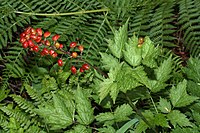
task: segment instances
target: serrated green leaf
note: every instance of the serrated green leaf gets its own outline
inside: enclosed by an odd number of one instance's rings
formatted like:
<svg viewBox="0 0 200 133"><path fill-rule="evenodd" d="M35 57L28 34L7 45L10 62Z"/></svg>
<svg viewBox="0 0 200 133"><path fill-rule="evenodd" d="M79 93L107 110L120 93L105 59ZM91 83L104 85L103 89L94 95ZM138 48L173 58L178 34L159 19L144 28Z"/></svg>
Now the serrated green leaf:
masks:
<svg viewBox="0 0 200 133"><path fill-rule="evenodd" d="M102 67L106 70L110 70L110 69L115 67L119 65L120 65L120 64L116 58L109 54L105 53L100 53L100 54L102 58L101 57L102 60L100 61L104 64L103 65Z"/></svg>
<svg viewBox="0 0 200 133"><path fill-rule="evenodd" d="M197 83L190 80L187 82L187 90L190 94L195 96L200 97L200 84Z"/></svg>
<svg viewBox="0 0 200 133"><path fill-rule="evenodd" d="M79 123L84 125L88 125L94 120L94 116L93 114L94 112L91 105L90 100L86 97L88 96L84 94L83 90L79 87L78 88L75 92L75 97L76 107L78 115L76 116Z"/></svg>
<svg viewBox="0 0 200 133"><path fill-rule="evenodd" d="M63 132L66 133L92 133L92 129L87 128L84 126L79 124L79 125L74 126L73 129L74 130L70 130Z"/></svg>
<svg viewBox="0 0 200 133"><path fill-rule="evenodd" d="M199 127L195 127L189 128L191 127L185 128L178 127L176 128L173 130L172 129L172 133L199 133Z"/></svg>
<svg viewBox="0 0 200 133"><path fill-rule="evenodd" d="M103 122L105 126L106 125L112 125L115 121L114 120L115 118L113 113L107 112L105 113L101 113L95 117L98 122Z"/></svg>
<svg viewBox="0 0 200 133"><path fill-rule="evenodd" d="M178 110L175 110L171 111L168 115L167 113L167 117L170 121L171 123L175 128L178 124L180 127L192 126L189 120L190 119L187 119L185 115L179 111Z"/></svg>
<svg viewBox="0 0 200 133"><path fill-rule="evenodd" d="M157 114L156 113L154 120L155 125L165 127L169 127L167 120L164 114L159 114L161 113Z"/></svg>
<svg viewBox="0 0 200 133"><path fill-rule="evenodd" d="M143 84L148 88L152 88L151 87L149 83L149 80L147 76L147 73L144 71L144 67L140 66L136 67L138 68L133 69L133 70L132 74L135 79L139 82Z"/></svg>
<svg viewBox="0 0 200 133"><path fill-rule="evenodd" d="M117 32L117 30L114 31L114 38L115 39L111 40L112 39L108 40L108 46L110 50L115 57L120 58L122 57L122 52L124 48L124 46L127 40L127 35L128 23L128 19L125 24L126 25L124 25L121 27L120 28Z"/></svg>
<svg viewBox="0 0 200 133"><path fill-rule="evenodd" d="M153 92L158 92L162 89L166 89L164 88L168 85L167 84L156 80L149 80L149 89Z"/></svg>
<svg viewBox="0 0 200 133"><path fill-rule="evenodd" d="M135 67L136 66L140 65L140 64L142 60L142 49L137 46L138 42L138 38L137 40L136 36L134 36L130 39L129 39L128 43L125 44L125 50L123 52L124 58L130 65Z"/></svg>
<svg viewBox="0 0 200 133"><path fill-rule="evenodd" d="M190 104L199 98L197 97L188 95L186 91L186 89L187 81L185 80L182 81L184 82L180 82L177 86L178 87L172 87L172 89L170 91L170 99L172 103L173 106L176 107L183 107Z"/></svg>
<svg viewBox="0 0 200 133"><path fill-rule="evenodd" d="M153 43L152 42L149 37L145 37L144 39L144 43L142 45L142 59L143 57L142 63L147 66L151 68L156 67L157 65L156 61L154 60L157 58L158 54L158 49L156 48L155 47Z"/></svg>
<svg viewBox="0 0 200 133"><path fill-rule="evenodd" d="M98 128L97 130L101 133L116 133L115 129L111 126L109 126L102 128Z"/></svg>
<svg viewBox="0 0 200 133"><path fill-rule="evenodd" d="M170 78L170 74L172 70L172 60L170 56L169 58L162 63L155 71L156 79L161 82L165 82Z"/></svg>
<svg viewBox="0 0 200 133"><path fill-rule="evenodd" d="M200 125L200 113L195 111L193 111L192 114L193 118L197 123L197 125Z"/></svg>
<svg viewBox="0 0 200 133"><path fill-rule="evenodd" d="M124 104L122 105L117 107L115 111L114 112L115 121L117 122L121 122L129 119L128 116L129 116L133 113L132 109L129 104Z"/></svg>
<svg viewBox="0 0 200 133"><path fill-rule="evenodd" d="M171 106L170 101L169 103L166 99L160 98L159 105L158 104L158 109L163 113L170 113L171 111Z"/></svg>
<svg viewBox="0 0 200 133"><path fill-rule="evenodd" d="M145 132L145 130L149 127L145 122L141 120L141 122L140 120L138 125L137 125L135 130L133 131L136 133L140 133Z"/></svg>

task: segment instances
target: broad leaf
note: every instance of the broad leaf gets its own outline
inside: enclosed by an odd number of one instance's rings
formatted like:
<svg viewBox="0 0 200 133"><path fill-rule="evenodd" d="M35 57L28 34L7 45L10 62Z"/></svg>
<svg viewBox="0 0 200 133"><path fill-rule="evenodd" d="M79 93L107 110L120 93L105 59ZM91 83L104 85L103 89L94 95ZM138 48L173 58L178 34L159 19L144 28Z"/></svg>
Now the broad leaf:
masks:
<svg viewBox="0 0 200 133"><path fill-rule="evenodd" d="M170 78L170 74L172 70L172 60L170 56L169 58L162 63L155 71L156 79L161 82L165 82Z"/></svg>
<svg viewBox="0 0 200 133"><path fill-rule="evenodd" d="M158 54L158 49L156 48L155 47L151 40L150 41L149 37L145 37L144 42L142 46L142 59L143 57L142 63L147 66L151 68L156 67L157 65L156 61L154 60L157 58Z"/></svg>
<svg viewBox="0 0 200 133"><path fill-rule="evenodd" d="M170 121L173 126L176 127L178 124L180 127L191 126L192 126L189 120L189 119L186 118L186 115L185 115L179 111L178 110L174 110L168 114L167 117Z"/></svg>
<svg viewBox="0 0 200 133"><path fill-rule="evenodd" d="M142 51L141 48L140 48L137 46L138 42L138 38L135 36L134 36L130 39L129 39L128 43L125 44L125 50L123 52L124 58L130 65L135 67L136 66L140 65L140 64L142 60L142 53L141 55Z"/></svg>
<svg viewBox="0 0 200 133"><path fill-rule="evenodd" d="M129 116L133 113L132 109L129 104L124 104L120 106L116 108L116 109L114 113L115 120L116 122L120 122L125 121L129 119L128 116Z"/></svg>
<svg viewBox="0 0 200 133"><path fill-rule="evenodd" d="M74 116L73 112L70 111L73 109L69 109L68 106L73 107L74 107L73 111L75 109L74 105L67 105L67 103L65 101L66 99L60 95L58 94L53 94L53 106L50 102L48 105L47 103L45 107L40 107L39 109L35 109L35 112L40 115L40 116L44 118L44 121L48 124L50 124L52 130L53 128L53 130L65 128L73 123ZM67 102L70 103L74 103L72 102Z"/></svg>
<svg viewBox="0 0 200 133"><path fill-rule="evenodd" d="M177 86L178 87L172 87L172 89L170 91L170 99L172 103L173 106L176 107L182 107L190 104L199 98L197 97L188 95L186 91L186 89L187 81L185 80L182 81L184 82L180 82Z"/></svg>
<svg viewBox="0 0 200 133"><path fill-rule="evenodd" d="M99 122L104 123L104 125L112 125L115 121L114 122L115 117L113 113L109 112L105 112L107 113L100 113L100 114L96 116L96 120Z"/></svg>
<svg viewBox="0 0 200 133"><path fill-rule="evenodd" d="M120 64L116 58L109 54L105 53L100 53L102 58L101 62L103 63L103 68L106 70L110 70L110 69L115 67L119 65L120 65Z"/></svg>
<svg viewBox="0 0 200 133"><path fill-rule="evenodd" d="M89 125L94 119L93 112L94 112L89 99L87 97L83 91L79 86L78 88L75 92L75 96L76 108L78 115L76 117L79 123L85 125Z"/></svg>
<svg viewBox="0 0 200 133"><path fill-rule="evenodd" d="M168 85L167 84L156 80L149 80L149 89L153 92L158 92L162 89L166 89L164 88Z"/></svg>
<svg viewBox="0 0 200 133"><path fill-rule="evenodd" d="M158 113L160 114L156 114L154 120L155 125L163 127L169 127L167 120L164 114Z"/></svg>
<svg viewBox="0 0 200 133"><path fill-rule="evenodd" d="M112 39L108 40L108 46L110 50L115 57L120 58L122 57L122 52L124 48L124 46L127 41L127 35L128 23L128 19L125 24L124 26L123 24L122 28L121 26L119 30L115 30L114 33L114 38L115 39L111 40Z"/></svg>
<svg viewBox="0 0 200 133"><path fill-rule="evenodd" d="M80 125L76 125L76 126L72 128L75 130L70 130L63 132L66 133L92 133L92 129L86 128L85 126L78 124Z"/></svg>
<svg viewBox="0 0 200 133"><path fill-rule="evenodd" d="M108 127L100 128L96 129L100 132L98 133L116 133L115 129L111 126L106 126Z"/></svg>
<svg viewBox="0 0 200 133"><path fill-rule="evenodd" d="M171 111L171 106L170 101L169 103L166 99L160 98L159 105L158 104L158 109L163 113L170 113Z"/></svg>
<svg viewBox="0 0 200 133"><path fill-rule="evenodd" d="M129 121L125 124L119 129L118 129L116 133L124 133L131 127L138 122L138 119L134 118L136 119L133 119Z"/></svg>

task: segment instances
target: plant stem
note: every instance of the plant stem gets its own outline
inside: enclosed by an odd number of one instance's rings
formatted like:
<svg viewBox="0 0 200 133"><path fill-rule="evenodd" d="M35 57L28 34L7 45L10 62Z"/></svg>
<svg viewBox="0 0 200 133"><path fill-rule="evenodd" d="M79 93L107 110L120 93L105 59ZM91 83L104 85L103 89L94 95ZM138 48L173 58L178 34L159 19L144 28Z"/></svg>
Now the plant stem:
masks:
<svg viewBox="0 0 200 133"><path fill-rule="evenodd" d="M151 96L150 92L148 90L150 98L150 99L154 107L157 114L158 114L158 111L155 105L155 103L152 97Z"/></svg>
<svg viewBox="0 0 200 133"><path fill-rule="evenodd" d="M61 13L40 13L28 12L14 11L15 13L20 14L28 15L43 16L61 16L76 15L90 13L102 12L106 12L110 10L108 8L104 8L102 9L95 10L91 10L85 11L86 10L75 12Z"/></svg>
<svg viewBox="0 0 200 133"><path fill-rule="evenodd" d="M125 96L128 101L128 103L132 108L132 109L136 111L136 112L146 124L150 127L151 127L152 130L156 133L158 132L155 130L155 129L143 115L132 102L130 98L124 93Z"/></svg>

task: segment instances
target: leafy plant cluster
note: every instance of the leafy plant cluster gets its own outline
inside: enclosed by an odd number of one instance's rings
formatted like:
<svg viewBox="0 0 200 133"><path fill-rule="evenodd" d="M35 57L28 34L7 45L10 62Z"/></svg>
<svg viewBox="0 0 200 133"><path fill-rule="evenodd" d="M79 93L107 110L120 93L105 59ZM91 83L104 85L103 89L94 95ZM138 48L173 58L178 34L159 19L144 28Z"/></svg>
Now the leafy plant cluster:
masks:
<svg viewBox="0 0 200 133"><path fill-rule="evenodd" d="M18 133L52 133L56 132L73 133L85 133L100 132L104 133L147 132L171 132L175 133L186 132L200 132L200 104L199 100L200 94L199 89L200 78L199 43L199 19L200 13L199 8L200 2L197 0L126 0L59 0L55 1L49 0L26 0L22 1L14 0L0 0L0 99L0 132ZM90 69L82 74L81 70L74 73L70 71L70 66L77 66L77 68L83 68L82 63L67 59L64 66L61 62L57 64L57 60L48 56L42 58L35 53L23 48L20 42L20 33L30 26L36 29L39 27L45 30L59 35L59 43L63 45L62 51L69 51L74 40L84 47L84 51L81 51L81 61L86 62ZM189 57L188 53L191 55L185 67L181 66ZM58 58L65 60L65 56L58 54Z"/></svg>

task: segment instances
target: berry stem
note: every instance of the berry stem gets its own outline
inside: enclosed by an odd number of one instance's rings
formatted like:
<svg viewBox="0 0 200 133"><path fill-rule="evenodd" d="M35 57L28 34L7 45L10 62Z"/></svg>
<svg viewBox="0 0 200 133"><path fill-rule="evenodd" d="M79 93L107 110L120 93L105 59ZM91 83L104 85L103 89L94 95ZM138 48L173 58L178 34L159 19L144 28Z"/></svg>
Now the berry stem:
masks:
<svg viewBox="0 0 200 133"><path fill-rule="evenodd" d="M105 8L96 10L92 10L84 11L86 10L75 12L61 13L48 13L50 14L46 13L38 13L28 12L14 11L15 13L28 15L43 16L61 16L76 15L90 13L103 12L107 12L111 9Z"/></svg>

